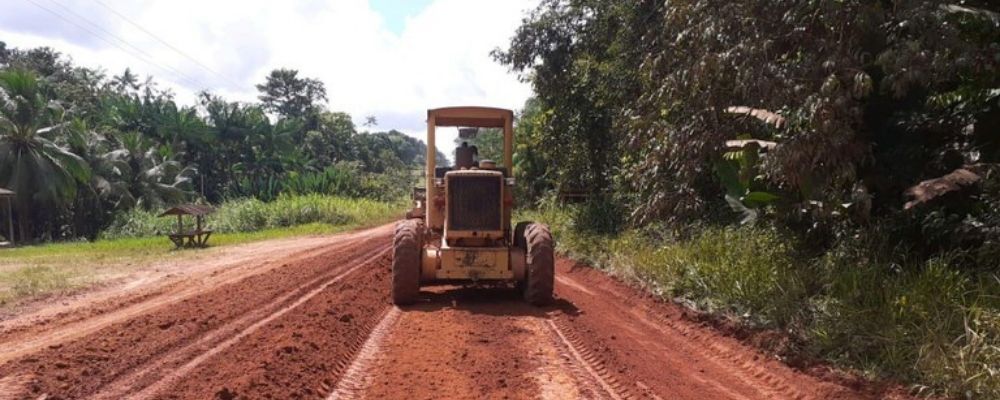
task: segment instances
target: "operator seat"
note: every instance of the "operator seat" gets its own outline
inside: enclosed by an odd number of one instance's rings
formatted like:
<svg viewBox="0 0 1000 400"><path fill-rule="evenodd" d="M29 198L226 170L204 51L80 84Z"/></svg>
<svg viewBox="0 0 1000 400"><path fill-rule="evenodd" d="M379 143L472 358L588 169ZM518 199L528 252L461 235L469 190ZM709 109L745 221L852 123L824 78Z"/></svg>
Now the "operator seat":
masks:
<svg viewBox="0 0 1000 400"><path fill-rule="evenodd" d="M455 169L468 169L476 165L474 159L475 151L475 147L470 147L467 142L463 142L455 151Z"/></svg>

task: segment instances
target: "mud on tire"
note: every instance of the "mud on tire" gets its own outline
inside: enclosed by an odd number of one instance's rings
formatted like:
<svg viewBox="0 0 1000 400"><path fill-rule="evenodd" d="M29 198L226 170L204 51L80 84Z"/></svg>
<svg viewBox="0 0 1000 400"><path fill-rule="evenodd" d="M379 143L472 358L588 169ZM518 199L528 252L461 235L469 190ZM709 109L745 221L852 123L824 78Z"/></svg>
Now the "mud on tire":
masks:
<svg viewBox="0 0 1000 400"><path fill-rule="evenodd" d="M551 302L554 283L554 243L547 225L536 223L520 223L515 229L515 233L524 232L515 238L517 244L524 246L526 257L526 277L522 288L525 300L534 305L544 305Z"/></svg>
<svg viewBox="0 0 1000 400"><path fill-rule="evenodd" d="M397 305L404 305L413 303L419 295L422 239L422 224L417 220L406 220L398 223L395 228L392 264L392 302Z"/></svg>

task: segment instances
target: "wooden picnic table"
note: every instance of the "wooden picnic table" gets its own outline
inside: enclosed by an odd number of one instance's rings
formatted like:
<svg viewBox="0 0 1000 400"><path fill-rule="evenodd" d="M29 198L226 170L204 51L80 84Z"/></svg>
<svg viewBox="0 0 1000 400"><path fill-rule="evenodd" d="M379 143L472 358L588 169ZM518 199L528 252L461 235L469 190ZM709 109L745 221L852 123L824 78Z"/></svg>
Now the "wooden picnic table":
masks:
<svg viewBox="0 0 1000 400"><path fill-rule="evenodd" d="M168 234L168 238L175 244L176 248L206 247L209 239L213 231L203 226L203 217L215 211L211 206L194 204L184 204L168 209L159 216L177 216L177 229L175 232ZM186 215L194 216L196 220L195 229L191 230L185 230L183 218Z"/></svg>

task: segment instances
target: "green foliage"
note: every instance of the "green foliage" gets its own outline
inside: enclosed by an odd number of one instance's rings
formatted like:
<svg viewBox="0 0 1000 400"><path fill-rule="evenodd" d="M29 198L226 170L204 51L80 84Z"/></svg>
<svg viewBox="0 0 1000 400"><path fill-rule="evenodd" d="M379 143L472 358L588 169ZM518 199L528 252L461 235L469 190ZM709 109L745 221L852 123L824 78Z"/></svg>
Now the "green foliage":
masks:
<svg viewBox="0 0 1000 400"><path fill-rule="evenodd" d="M0 185L15 191L17 195L15 201L18 212L21 235L27 235L31 216L41 212L32 208L64 209L76 197L77 182L84 182L90 179L90 168L81 158L53 140L53 136L63 129L64 111L60 105L45 98L42 83L33 72L20 69L0 71Z"/></svg>
<svg viewBox="0 0 1000 400"><path fill-rule="evenodd" d="M690 298L706 299L709 310L733 306L735 312L747 316L765 319L779 325L786 324L795 316L796 304L803 294L803 278L795 268L795 259L788 238L771 230L722 228L706 230L691 240L681 245L666 247L660 250L681 271L675 287L676 292Z"/></svg>
<svg viewBox="0 0 1000 400"><path fill-rule="evenodd" d="M999 329L1000 301L1000 282L997 275L989 273L969 274L955 268L955 257L936 258L917 265L897 265L884 259L869 245L844 243L817 262L822 283L819 295L811 299L812 318L808 334L813 350L835 360L877 373L894 375L927 385L926 390L942 389L951 394L967 393L988 398L1000 395L1000 388L995 379L1000 352L998 337L989 335Z"/></svg>
<svg viewBox="0 0 1000 400"><path fill-rule="evenodd" d="M1000 394L1000 382L996 379L1000 357L1000 276L993 272L968 273L955 265L960 254L901 264L890 261L908 252L878 233L842 241L829 252L812 257L795 250L801 246L791 233L758 226L728 227L701 227L689 232L676 232L654 225L610 235L589 233L579 227L578 210L548 202L540 210L523 213L519 218L550 223L559 251L642 285L667 299L679 299L704 311L735 316L751 324L786 331L800 347L796 349L876 377L891 377L915 383L922 393L975 398L993 398Z"/></svg>
<svg viewBox="0 0 1000 400"><path fill-rule="evenodd" d="M977 237L996 242L997 225L982 225L989 203L975 197L961 204L943 196L915 211L904 209L906 190L924 180L939 177L965 165L991 166L1000 161L1000 142L994 128L1000 121L1000 29L996 3L972 1L957 5L938 2L873 2L860 0L804 3L763 0L720 3L705 0L679 3L654 0L545 0L527 16L507 47L494 53L497 60L518 72L533 85L535 93L519 123L519 138L531 142L533 149L518 148L519 157L533 173L522 177L528 203L537 201L548 190L606 190L628 194L618 198L637 224L664 222L683 225L706 217L729 196L728 204L749 222L765 215L811 239L807 242L821 249L879 216L938 212L949 215L945 223L895 238L902 241L934 242L927 232L956 238L971 230L983 232ZM753 139L776 143L766 153L726 152L728 139ZM958 193L966 199L978 192L973 188ZM967 241L941 250L968 248Z"/></svg>
<svg viewBox="0 0 1000 400"><path fill-rule="evenodd" d="M405 196L413 182L408 170L422 165L427 151L422 142L397 131L371 133L358 131L349 114L325 110L326 90L322 82L286 69L274 70L259 87L261 103L234 103L209 93L201 93L195 106L178 105L170 92L158 89L152 78L142 80L127 69L118 76L107 77L99 71L75 66L53 49L8 49L5 45L0 63L0 186L17 191L16 212L19 242L98 236L120 213L137 208L149 210L196 200L218 203L227 199L252 198L270 202L285 194L321 194L394 200Z"/></svg>
<svg viewBox="0 0 1000 400"><path fill-rule="evenodd" d="M711 311L728 312L743 316L762 324L773 325L787 323L795 314L796 300L800 300L804 292L803 277L795 266L794 246L787 237L773 230L760 228L708 228L700 231L687 240L677 242L671 233L670 239L656 238L662 233L659 228L642 231L630 230L615 234L596 233L580 228L582 211L593 207L584 205L575 208L557 207L546 207L544 212L527 213L523 218L543 221L550 224L556 237L559 250L577 258L608 269L614 273L644 282L663 295L682 296L699 301L702 306Z"/></svg>
<svg viewBox="0 0 1000 400"><path fill-rule="evenodd" d="M260 99L265 109L285 117L303 117L312 112L318 107L318 103L326 100L326 89L322 82L314 79L298 77L298 71L287 69L275 69L267 77L265 83L257 85L257 89L261 92Z"/></svg>
<svg viewBox="0 0 1000 400"><path fill-rule="evenodd" d="M166 238L150 235L171 230L176 220L169 218L157 218L155 212L135 209L125 216L120 214L116 229L111 232L115 238L90 241L71 241L6 249L0 259L0 308L16 303L22 299L99 283L156 263L173 263L179 260L217 257L217 252L211 248L261 240L336 233L355 228L375 226L397 219L403 212L405 204L316 196L282 198L277 203L265 203L255 200L241 200L227 203L213 218L227 233L218 231L212 236L209 249L199 249L191 251L175 251ZM307 220L322 221L291 226L262 228L268 226L286 225Z"/></svg>
<svg viewBox="0 0 1000 400"><path fill-rule="evenodd" d="M478 159L483 160L491 160L502 166L504 158L503 139L503 133L502 129L496 128L481 128L475 137L464 139L460 137L456 137L455 142L456 147L460 146L464 142L470 146L475 146L478 151Z"/></svg>
<svg viewBox="0 0 1000 400"><path fill-rule="evenodd" d="M603 194L589 199L579 207L575 208L575 215L574 220L578 229L584 232L603 234L612 234L617 233L625 226L626 212L612 196Z"/></svg>
<svg viewBox="0 0 1000 400"><path fill-rule="evenodd" d="M517 183L515 195L518 204L525 205L535 205L549 191L555 187L555 180L552 171L553 165L549 163L548 158L549 151L543 147L543 131L546 119L546 114L542 113L540 102L536 99L529 99L517 119L515 126L515 136L513 161L515 165L514 173Z"/></svg>
<svg viewBox="0 0 1000 400"><path fill-rule="evenodd" d="M362 179L361 173L356 166L347 163L343 163L329 167L318 173L309 172L301 174L292 172L282 183L284 193L296 195L316 193L323 194L334 194L343 196L354 197L361 195Z"/></svg>
<svg viewBox="0 0 1000 400"><path fill-rule="evenodd" d="M809 352L840 364L925 385L923 392L979 398L998 398L998 273L1000 249L1000 137L995 133L1000 120L1000 7L994 2L966 2L776 1L545 0L523 20L508 48L494 52L495 57L531 83L535 91L518 120L517 172L520 204L540 204L543 211L532 216L552 223L561 250L644 284L667 297L683 296L702 308L791 332ZM550 192L590 191L592 200L576 208L553 204ZM630 214L631 228L620 230L593 228L607 226L616 207ZM973 177L962 181L942 179L960 168ZM732 209L746 227L716 227L737 222Z"/></svg>
<svg viewBox="0 0 1000 400"><path fill-rule="evenodd" d="M228 201L221 204L215 213L206 218L206 226L220 233L252 232L266 229L288 227L316 223L334 226L365 223L370 220L377 221L387 220L398 215L403 207L399 202L386 202L361 198L357 199L311 194L297 196L283 195L270 202L264 202L253 198ZM102 239L132 238L162 235L176 230L176 218L158 218L159 212L134 209L126 213L118 214L109 228L103 232Z"/></svg>
<svg viewBox="0 0 1000 400"><path fill-rule="evenodd" d="M533 179L550 179L559 190L592 192L606 190L613 184L622 158L630 151L616 126L618 120L631 118L614 107L636 93L636 73L641 61L633 40L641 34L642 23L653 10L638 2L544 0L526 19L513 38L509 50L493 52L496 59L523 74L534 86L536 99L526 107L535 147L532 158L539 158L549 165L548 174Z"/></svg>

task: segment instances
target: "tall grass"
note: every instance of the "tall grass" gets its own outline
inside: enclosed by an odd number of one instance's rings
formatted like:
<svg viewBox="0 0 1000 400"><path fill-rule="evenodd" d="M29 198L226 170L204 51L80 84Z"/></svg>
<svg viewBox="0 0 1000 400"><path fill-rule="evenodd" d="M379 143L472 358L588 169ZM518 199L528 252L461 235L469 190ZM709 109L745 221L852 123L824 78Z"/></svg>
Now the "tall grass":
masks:
<svg viewBox="0 0 1000 400"><path fill-rule="evenodd" d="M334 225L345 225L368 221L386 221L400 214L404 206L398 202L389 202L358 198L349 198L312 194L297 196L283 195L270 202L265 202L255 199L243 199L228 201L220 205L215 213L206 217L206 225L218 233L252 232L270 228L277 228L316 223ZM153 236L167 233L176 230L176 218L158 218L159 212L136 210L121 214L100 237L110 239ZM192 220L184 223L191 224Z"/></svg>
<svg viewBox="0 0 1000 400"><path fill-rule="evenodd" d="M213 251L173 251L173 247L167 240L157 235L175 230L176 218L157 218L158 212L134 211L119 217L100 239L93 242L65 242L0 250L0 307L14 304L26 298L95 284L165 260L188 259L213 256ZM335 233L348 229L386 223L401 216L405 205L401 203L316 195L283 196L273 202L265 203L255 200L237 200L224 203L208 218L207 225L217 233L209 240L212 247L260 240L303 235Z"/></svg>
<svg viewBox="0 0 1000 400"><path fill-rule="evenodd" d="M1000 398L1000 280L995 273L963 271L953 266L954 256L909 263L894 262L874 240L847 240L822 256L807 256L796 251L797 245L792 237L772 228L736 227L704 227L689 235L677 235L655 226L613 234L601 234L577 227L577 210L564 207L544 207L540 210L524 213L521 218L549 223L556 238L559 251L642 285L664 298L681 298L707 312L734 316L753 326L778 329L791 334L802 351L873 377L888 377L910 382L917 393L976 398Z"/></svg>

